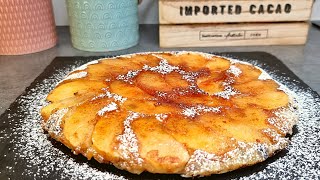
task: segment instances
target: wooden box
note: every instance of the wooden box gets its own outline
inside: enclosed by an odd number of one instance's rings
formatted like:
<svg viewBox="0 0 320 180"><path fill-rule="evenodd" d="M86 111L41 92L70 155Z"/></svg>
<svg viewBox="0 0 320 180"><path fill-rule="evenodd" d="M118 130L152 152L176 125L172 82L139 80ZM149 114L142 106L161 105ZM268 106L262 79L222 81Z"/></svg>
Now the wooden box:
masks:
<svg viewBox="0 0 320 180"><path fill-rule="evenodd" d="M215 23L238 22L273 22L296 21L307 21L310 17L312 8L313 0L159 0L159 20L160 24L178 24L201 23Z"/></svg>
<svg viewBox="0 0 320 180"><path fill-rule="evenodd" d="M307 22L310 18L312 8L313 0L159 0L160 44L161 47L196 47L219 46L238 46L261 45L283 45L304 44L307 39L309 25Z"/></svg>

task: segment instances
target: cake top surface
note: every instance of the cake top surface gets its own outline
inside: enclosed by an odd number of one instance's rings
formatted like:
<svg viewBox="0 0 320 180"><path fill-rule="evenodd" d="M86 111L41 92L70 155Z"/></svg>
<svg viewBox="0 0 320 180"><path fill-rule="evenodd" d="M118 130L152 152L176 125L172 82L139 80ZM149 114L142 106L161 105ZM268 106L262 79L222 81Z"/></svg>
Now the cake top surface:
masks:
<svg viewBox="0 0 320 180"><path fill-rule="evenodd" d="M70 148L76 153L80 153L89 158L93 157L100 162L110 162L121 168L134 173L140 173L145 170L156 173L177 173L186 176L201 176L227 172L243 166L251 165L264 160L275 152L287 146L289 141L285 136L292 133L292 128L297 119L291 95L287 94L282 86L273 80L262 70L247 63L202 53L186 52L177 53L153 53L129 55L95 61L78 68L69 74L47 97L51 104L43 108L44 128L50 135Z"/></svg>

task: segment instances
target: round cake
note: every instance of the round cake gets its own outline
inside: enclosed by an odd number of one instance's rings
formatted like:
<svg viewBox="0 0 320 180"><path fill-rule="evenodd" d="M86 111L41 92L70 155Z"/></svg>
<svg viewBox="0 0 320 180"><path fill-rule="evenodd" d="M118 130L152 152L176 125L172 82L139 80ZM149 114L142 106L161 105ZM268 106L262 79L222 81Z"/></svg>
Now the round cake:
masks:
<svg viewBox="0 0 320 180"><path fill-rule="evenodd" d="M110 163L118 168L137 174L147 171L153 173L180 174L186 177L199 176L205 176L223 173L263 161L288 145L289 139L285 136L292 133L292 129L298 119L293 97L288 89L274 80L263 70L248 63L204 53L194 52L156 52L152 53L141 53L96 60L79 67L67 75L47 96L48 105L40 111L43 118L43 127L51 137L62 143L69 148L76 154L80 153L89 159L93 158L101 163Z"/></svg>

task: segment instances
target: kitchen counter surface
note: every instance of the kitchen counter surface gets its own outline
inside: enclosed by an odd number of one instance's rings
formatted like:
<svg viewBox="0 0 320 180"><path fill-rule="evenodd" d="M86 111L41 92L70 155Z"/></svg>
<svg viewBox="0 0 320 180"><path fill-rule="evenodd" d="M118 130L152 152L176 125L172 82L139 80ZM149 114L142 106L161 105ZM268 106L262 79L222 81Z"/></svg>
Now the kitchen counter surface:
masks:
<svg viewBox="0 0 320 180"><path fill-rule="evenodd" d="M158 29L158 25L140 25L140 41L138 45L132 48L120 51L97 53L87 52L78 50L72 47L68 27L57 27L59 39L58 45L51 49L41 52L27 55L15 56L0 56L0 114L2 114L9 106L34 80L56 56L99 56L124 54L147 51L172 50L191 50L207 52L237 52L260 51L269 52L284 62L292 71L312 88L320 94L320 28L315 26L310 27L308 40L306 45L288 46L261 46L239 47L219 47L197 48L159 48Z"/></svg>

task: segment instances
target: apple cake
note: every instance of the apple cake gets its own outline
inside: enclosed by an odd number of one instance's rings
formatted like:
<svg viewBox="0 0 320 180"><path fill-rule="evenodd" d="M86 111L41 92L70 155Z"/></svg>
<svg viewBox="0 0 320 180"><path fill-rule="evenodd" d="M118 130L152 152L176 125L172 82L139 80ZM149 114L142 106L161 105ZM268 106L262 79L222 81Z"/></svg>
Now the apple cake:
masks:
<svg viewBox="0 0 320 180"><path fill-rule="evenodd" d="M185 177L204 176L223 173L263 161L288 145L289 141L286 135L291 134L298 117L293 95L287 88L271 78L265 71L251 64L236 60L198 52L156 52L152 53L140 53L96 60L82 66L67 75L47 96L48 105L42 108L43 128L53 138L69 148L76 154L81 154L89 159L93 158L101 163L110 163L118 168L137 174L147 171L153 173L180 174Z"/></svg>

